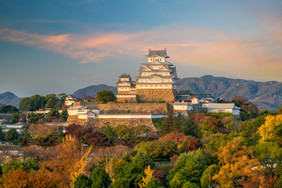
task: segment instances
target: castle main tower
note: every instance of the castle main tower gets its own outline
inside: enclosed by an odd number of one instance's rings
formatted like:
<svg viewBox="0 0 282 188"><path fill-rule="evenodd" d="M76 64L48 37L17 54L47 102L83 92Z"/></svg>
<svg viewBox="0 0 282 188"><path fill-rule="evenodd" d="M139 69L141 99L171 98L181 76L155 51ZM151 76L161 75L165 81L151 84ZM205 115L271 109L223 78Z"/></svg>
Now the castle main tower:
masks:
<svg viewBox="0 0 282 188"><path fill-rule="evenodd" d="M175 100L176 90L176 82L178 79L176 71L176 67L171 63L166 60L170 57L167 54L166 50L149 50L149 54L145 56L147 57L147 62L141 64L139 71L139 75L136 79L136 93L141 101L146 102L151 102L155 101L158 102L163 101L168 102L172 102Z"/></svg>

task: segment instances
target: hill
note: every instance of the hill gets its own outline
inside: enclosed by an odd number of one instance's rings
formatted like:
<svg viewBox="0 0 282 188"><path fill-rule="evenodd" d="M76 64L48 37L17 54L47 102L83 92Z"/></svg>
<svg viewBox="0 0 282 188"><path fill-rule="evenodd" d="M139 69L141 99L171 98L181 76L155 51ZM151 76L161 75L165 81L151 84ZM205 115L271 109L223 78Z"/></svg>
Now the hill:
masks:
<svg viewBox="0 0 282 188"><path fill-rule="evenodd" d="M21 99L14 94L10 92L3 92L5 93L1 93L0 96L0 103L3 105L10 105L14 106L18 108L19 107L19 103Z"/></svg>
<svg viewBox="0 0 282 188"><path fill-rule="evenodd" d="M273 81L261 82L251 80L235 79L228 78L224 77L216 77L208 75L201 77L193 77L180 79L178 87L179 90L189 90L195 94L201 94L208 93L212 95L216 98L221 98L225 100L231 100L233 96L239 95L243 96L257 105L261 109L279 109L282 102L282 82ZM80 98L87 95L95 97L97 92L103 89L107 89L111 90L116 94L118 90L114 87L103 84L98 85L94 85L84 88L80 89L73 93L73 96Z"/></svg>
<svg viewBox="0 0 282 188"><path fill-rule="evenodd" d="M280 108L280 104L282 103L282 82L273 81L261 82L251 80L235 79L228 78L222 77L216 77L209 75L201 77L197 78L198 77L185 78L181 79L178 86L178 90L189 90L193 93L208 93L212 95L217 98L221 98L227 100L231 100L233 96L240 95L246 97L250 101L254 103L261 109L276 109Z"/></svg>
<svg viewBox="0 0 282 188"><path fill-rule="evenodd" d="M103 84L99 84L101 85L95 85L89 86L85 88L80 89L76 91L71 95L78 98L83 98L85 96L89 96L96 97L96 93L104 89L107 89L113 91L116 95L117 91L116 87L110 86Z"/></svg>

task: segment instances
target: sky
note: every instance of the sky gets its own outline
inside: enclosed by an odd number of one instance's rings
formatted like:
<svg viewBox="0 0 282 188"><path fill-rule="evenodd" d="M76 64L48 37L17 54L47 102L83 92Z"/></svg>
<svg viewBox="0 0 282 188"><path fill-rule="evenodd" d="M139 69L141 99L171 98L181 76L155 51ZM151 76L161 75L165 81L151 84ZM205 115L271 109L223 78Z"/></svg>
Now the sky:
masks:
<svg viewBox="0 0 282 188"><path fill-rule="evenodd" d="M145 62L149 49L166 49L172 63L176 65L178 77L200 77L206 75L220 76L260 81L282 81L282 0L163 0L39 0L0 0L0 93L10 91L21 97L30 96L36 94L44 95L48 93L63 93L71 94L77 90L91 85L102 84L115 85L121 73L130 73L133 78L138 75L140 64Z"/></svg>

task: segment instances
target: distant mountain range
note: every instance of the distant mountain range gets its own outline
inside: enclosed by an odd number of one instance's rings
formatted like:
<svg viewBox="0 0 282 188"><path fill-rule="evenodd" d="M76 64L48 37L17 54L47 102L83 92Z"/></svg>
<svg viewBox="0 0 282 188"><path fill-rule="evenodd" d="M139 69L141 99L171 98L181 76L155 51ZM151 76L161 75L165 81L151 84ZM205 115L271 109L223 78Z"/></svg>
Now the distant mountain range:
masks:
<svg viewBox="0 0 282 188"><path fill-rule="evenodd" d="M18 108L19 107L19 103L21 99L14 94L10 92L5 92L1 94L0 95L0 107L2 103L2 105L10 105L14 106Z"/></svg>
<svg viewBox="0 0 282 188"><path fill-rule="evenodd" d="M197 94L208 93L217 98L221 98L225 100L231 100L235 96L240 95L244 97L250 101L254 103L261 109L276 109L280 108L280 104L282 103L282 82L273 81L261 82L250 80L237 79L233 79L222 77L216 77L209 75L198 78L196 77L188 78L184 78L180 80L178 87L179 90L189 90L193 93Z"/></svg>
<svg viewBox="0 0 282 188"><path fill-rule="evenodd" d="M105 89L106 89L113 91L116 95L117 91L117 88L112 86L110 86L103 84L99 84L101 85L95 85L89 86L85 88L80 89L76 91L71 95L78 98L83 98L85 96L89 96L96 97L96 93L97 93L102 90Z"/></svg>
<svg viewBox="0 0 282 188"><path fill-rule="evenodd" d="M231 100L235 96L240 95L245 97L250 101L254 103L261 109L278 109L282 103L282 82L273 81L261 82L251 80L235 79L228 78L222 77L216 77L209 75L201 77L196 77L184 78L179 80L178 90L189 90L195 94L210 94L216 98L220 98L226 100ZM98 85L94 85L83 88L76 91L72 94L75 97L82 98L85 96L89 96L96 97L96 93L104 89L112 90L116 95L117 91L116 87L110 86L103 84ZM18 107L21 99L14 94L10 92L7 92L0 94L0 106L8 104Z"/></svg>
<svg viewBox="0 0 282 188"><path fill-rule="evenodd" d="M189 90L195 94L210 94L216 98L220 98L226 100L231 100L235 96L240 95L245 97L250 101L254 103L261 109L279 109L282 102L282 82L273 81L261 82L251 80L235 79L228 78L222 77L216 77L208 75L201 77L193 77L180 79L178 87L178 90ZM103 84L99 85L94 85L84 88L77 90L73 95L73 96L81 98L86 95L95 97L97 92L103 89L107 89L112 90L116 95L117 91L115 87Z"/></svg>

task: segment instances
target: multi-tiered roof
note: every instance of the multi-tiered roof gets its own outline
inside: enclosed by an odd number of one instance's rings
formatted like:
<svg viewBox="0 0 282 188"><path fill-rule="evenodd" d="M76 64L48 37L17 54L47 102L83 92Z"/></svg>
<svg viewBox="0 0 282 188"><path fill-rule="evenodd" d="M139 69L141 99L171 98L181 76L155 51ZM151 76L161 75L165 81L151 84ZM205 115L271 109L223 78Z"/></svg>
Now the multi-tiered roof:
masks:
<svg viewBox="0 0 282 188"><path fill-rule="evenodd" d="M166 88L170 88L175 89L176 85L176 80L178 79L175 66L169 62L167 62L167 58L170 58L167 54L166 49L164 50L150 50L149 48L149 53L150 54L146 55L148 61L146 63L142 63L140 68L139 71L139 75L136 79L136 88L142 89L153 88L160 88L158 89Z"/></svg>

